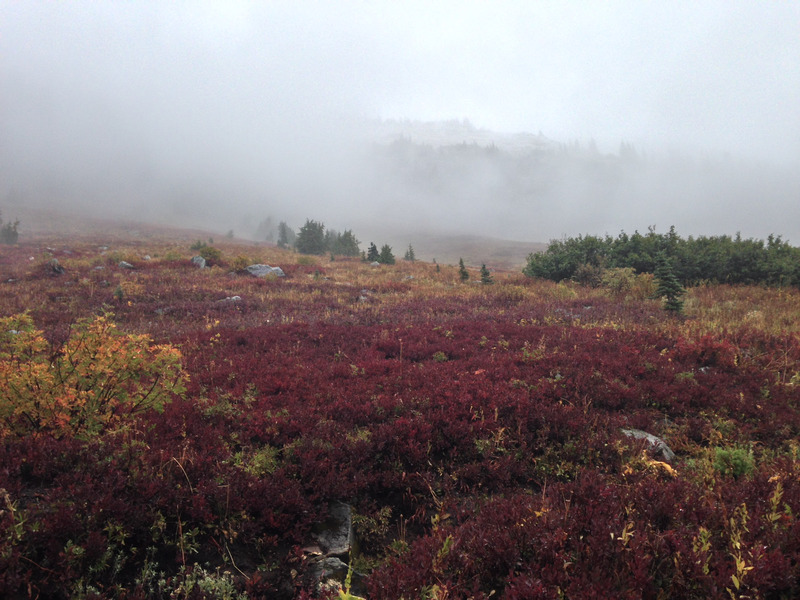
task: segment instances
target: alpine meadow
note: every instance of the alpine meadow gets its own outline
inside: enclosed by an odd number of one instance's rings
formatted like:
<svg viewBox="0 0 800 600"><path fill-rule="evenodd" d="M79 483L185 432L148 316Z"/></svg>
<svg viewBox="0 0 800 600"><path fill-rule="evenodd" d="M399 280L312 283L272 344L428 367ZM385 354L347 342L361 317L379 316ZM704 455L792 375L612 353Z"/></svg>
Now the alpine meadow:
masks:
<svg viewBox="0 0 800 600"><path fill-rule="evenodd" d="M800 592L800 3L781 0L605 1L310 0L0 1L0 600L795 600Z"/></svg>
<svg viewBox="0 0 800 600"><path fill-rule="evenodd" d="M191 232L151 229L19 240L1 253L0 424L2 431L0 593L6 598L560 598L632 598L793 597L798 594L800 514L800 291L795 287L697 282L683 290L681 311L667 310L652 273L594 265L597 281L551 280L498 269L483 277L478 268L399 259L393 265L339 255L302 255L289 248L225 238L198 243ZM345 506L344 543L329 548L324 533ZM641 235L660 257L676 235ZM567 240L550 246L552 253L581 243ZM213 258L201 269L198 250ZM255 277L253 265L272 266Z"/></svg>

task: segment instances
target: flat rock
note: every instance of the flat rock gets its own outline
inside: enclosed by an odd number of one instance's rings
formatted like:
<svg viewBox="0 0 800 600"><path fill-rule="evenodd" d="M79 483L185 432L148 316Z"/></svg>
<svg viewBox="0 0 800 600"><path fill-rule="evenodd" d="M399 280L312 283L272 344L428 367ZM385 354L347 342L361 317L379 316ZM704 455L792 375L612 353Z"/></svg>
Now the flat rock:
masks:
<svg viewBox="0 0 800 600"><path fill-rule="evenodd" d="M264 264L254 264L249 266L245 269L248 273L256 277L265 277L270 276L283 277L286 275L280 267L274 267Z"/></svg>

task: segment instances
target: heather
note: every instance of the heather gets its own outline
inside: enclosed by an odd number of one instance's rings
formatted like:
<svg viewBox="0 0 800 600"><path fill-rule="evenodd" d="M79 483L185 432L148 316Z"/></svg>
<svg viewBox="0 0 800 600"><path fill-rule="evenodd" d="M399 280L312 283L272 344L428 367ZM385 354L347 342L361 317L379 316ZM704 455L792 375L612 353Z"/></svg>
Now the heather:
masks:
<svg viewBox="0 0 800 600"><path fill-rule="evenodd" d="M800 594L800 412L798 408L800 295L796 289L708 284L687 289L681 316L663 310L641 279L628 286L585 286L475 269L408 261L375 267L356 258L306 257L270 246L221 241L211 268L196 268L190 241L100 239L28 241L4 248L0 261L1 366L3 411L21 397L25 411L4 412L0 464L0 596L11 598L271 598L346 597L345 591L321 590L305 576L316 557L307 549L313 532L337 501L351 506L358 545L347 558L356 595L372 598L792 598ZM634 428L664 439L677 457L669 462L645 442L623 433ZM256 262L281 267L287 277L252 278L243 268Z"/></svg>

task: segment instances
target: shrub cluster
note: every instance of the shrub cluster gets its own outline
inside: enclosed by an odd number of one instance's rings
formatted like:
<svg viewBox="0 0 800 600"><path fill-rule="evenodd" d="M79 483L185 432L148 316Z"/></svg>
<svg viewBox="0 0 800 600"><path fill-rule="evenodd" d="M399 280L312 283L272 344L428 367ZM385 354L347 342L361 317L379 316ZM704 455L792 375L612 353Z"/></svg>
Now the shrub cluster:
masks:
<svg viewBox="0 0 800 600"><path fill-rule="evenodd" d="M681 238L672 227L667 234L657 234L652 227L645 236L636 231L631 235L622 232L615 238L586 235L552 241L544 252L529 255L524 271L525 275L559 281L572 278L585 283L598 284L605 268L632 268L637 273L654 273L660 252L669 258L678 280L688 285L705 281L736 284L762 284L778 286L800 286L800 248L794 247L779 236L770 235L766 241L724 235Z"/></svg>

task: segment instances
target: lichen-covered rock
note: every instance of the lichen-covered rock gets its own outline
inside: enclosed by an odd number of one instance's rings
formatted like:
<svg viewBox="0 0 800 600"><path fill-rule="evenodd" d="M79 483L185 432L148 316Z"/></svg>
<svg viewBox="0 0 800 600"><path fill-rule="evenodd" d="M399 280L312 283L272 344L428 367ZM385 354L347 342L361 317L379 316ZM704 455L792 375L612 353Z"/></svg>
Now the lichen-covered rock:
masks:
<svg viewBox="0 0 800 600"><path fill-rule="evenodd" d="M191 261L193 265L197 266L198 268L202 269L206 267L206 261L204 257L198 255L193 257L192 257Z"/></svg>
<svg viewBox="0 0 800 600"><path fill-rule="evenodd" d="M254 264L249 266L245 269L248 273L256 277L265 277L270 276L283 277L286 275L280 267L274 267L264 264Z"/></svg>

